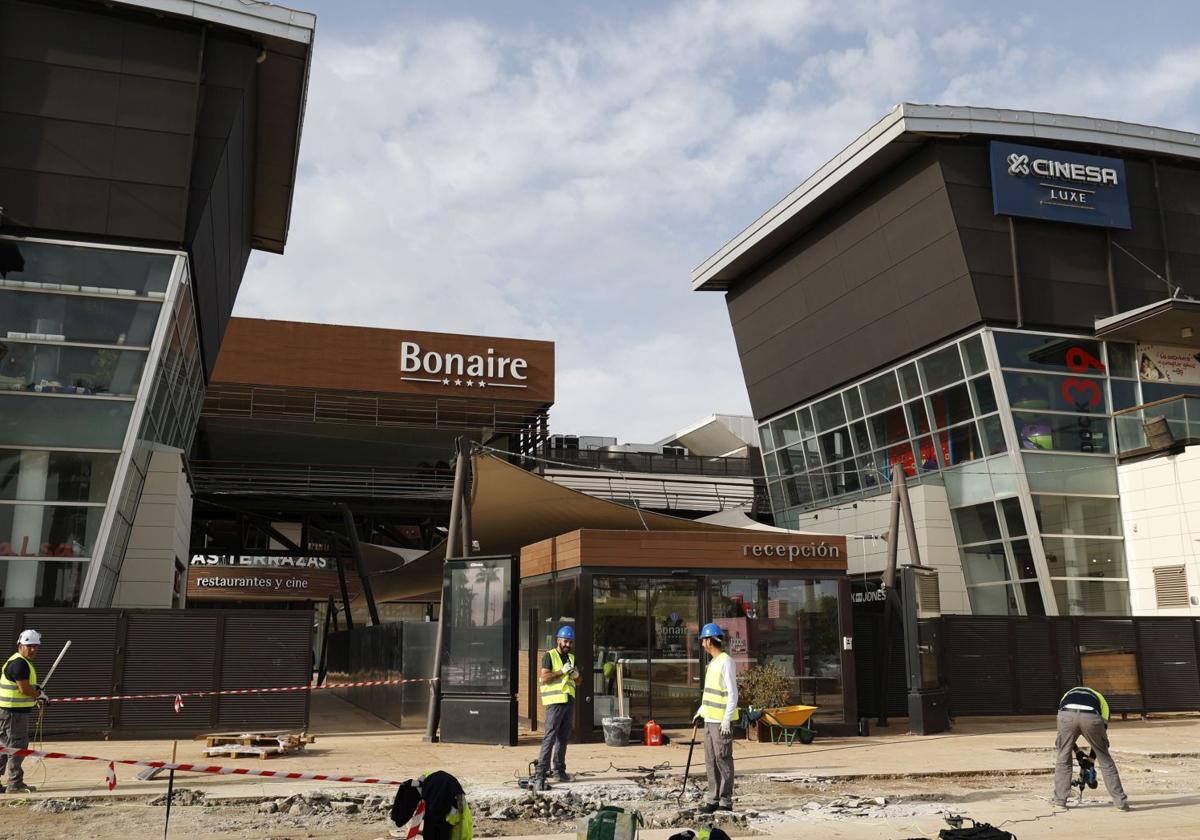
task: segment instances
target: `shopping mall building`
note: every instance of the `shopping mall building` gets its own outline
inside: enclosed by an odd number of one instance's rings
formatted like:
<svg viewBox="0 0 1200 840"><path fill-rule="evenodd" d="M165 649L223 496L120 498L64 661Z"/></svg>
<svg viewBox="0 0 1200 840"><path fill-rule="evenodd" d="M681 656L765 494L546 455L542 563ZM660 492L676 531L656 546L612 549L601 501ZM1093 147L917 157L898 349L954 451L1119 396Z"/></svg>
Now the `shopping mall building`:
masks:
<svg viewBox="0 0 1200 840"><path fill-rule="evenodd" d="M788 527L851 535L851 575L877 576L885 556L889 487L898 469L910 483L920 563L940 570L942 610L958 613L1044 615L1200 614L1200 361L1200 147L1200 135L1122 122L1033 112L905 104L898 106L693 271L694 289L724 292L761 444L775 522ZM911 560L902 540L899 560Z"/></svg>
<svg viewBox="0 0 1200 840"><path fill-rule="evenodd" d="M175 504L184 454L191 445L205 393L251 250L282 253L287 238L315 20L313 16L264 3L180 2L0 2L0 595L4 607L180 603L190 511ZM137 518L145 515L154 546L130 538ZM179 565L158 568L162 550L174 553Z"/></svg>

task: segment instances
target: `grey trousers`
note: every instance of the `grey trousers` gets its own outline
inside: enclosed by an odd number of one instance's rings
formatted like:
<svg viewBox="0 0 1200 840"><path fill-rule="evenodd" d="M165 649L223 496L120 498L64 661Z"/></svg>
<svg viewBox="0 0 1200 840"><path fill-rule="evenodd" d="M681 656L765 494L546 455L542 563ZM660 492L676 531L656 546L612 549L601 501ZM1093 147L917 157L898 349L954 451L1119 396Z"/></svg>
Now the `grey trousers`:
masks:
<svg viewBox="0 0 1200 840"><path fill-rule="evenodd" d="M708 785L707 802L731 807L734 785L733 736L720 734L720 723L706 721L704 737L706 774Z"/></svg>
<svg viewBox="0 0 1200 840"><path fill-rule="evenodd" d="M1072 748L1080 734L1096 753L1096 763L1113 802L1119 805L1127 800L1116 765L1109 752L1109 742L1105 723L1099 715L1084 711L1065 709L1059 711L1057 717L1056 763L1054 785L1054 799L1058 802L1065 802L1071 793L1071 779L1073 772L1074 756Z"/></svg>
<svg viewBox="0 0 1200 840"><path fill-rule="evenodd" d="M566 751L573 724L575 701L570 700L565 703L551 705L546 708L545 733L539 754L536 775L544 780L550 771L552 757L554 773L566 774Z"/></svg>
<svg viewBox="0 0 1200 840"><path fill-rule="evenodd" d="M7 709L0 709L0 744L9 748L22 749L29 747L29 729L31 712L14 712ZM0 777L8 769L8 783L9 787L23 784L23 756L10 756L6 754L0 754Z"/></svg>

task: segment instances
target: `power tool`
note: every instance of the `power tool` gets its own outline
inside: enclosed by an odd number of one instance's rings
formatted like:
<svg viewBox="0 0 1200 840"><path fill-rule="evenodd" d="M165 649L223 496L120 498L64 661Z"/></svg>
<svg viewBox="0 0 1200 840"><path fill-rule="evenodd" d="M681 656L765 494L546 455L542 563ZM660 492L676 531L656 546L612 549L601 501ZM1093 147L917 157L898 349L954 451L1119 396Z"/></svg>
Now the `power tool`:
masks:
<svg viewBox="0 0 1200 840"><path fill-rule="evenodd" d="M1079 788L1079 799L1082 800L1084 788L1096 789L1098 785L1095 763L1096 755L1094 749L1090 749L1086 755L1077 744L1073 746L1075 759L1078 764L1079 770L1079 776L1071 781L1071 786Z"/></svg>

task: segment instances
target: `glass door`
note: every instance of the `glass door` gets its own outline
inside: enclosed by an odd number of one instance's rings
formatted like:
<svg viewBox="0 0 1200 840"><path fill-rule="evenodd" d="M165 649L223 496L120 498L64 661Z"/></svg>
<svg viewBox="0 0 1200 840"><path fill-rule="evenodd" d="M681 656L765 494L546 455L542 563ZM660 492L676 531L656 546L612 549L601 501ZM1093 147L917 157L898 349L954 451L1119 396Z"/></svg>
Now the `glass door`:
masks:
<svg viewBox="0 0 1200 840"><path fill-rule="evenodd" d="M696 579L612 577L593 577L593 615L592 642L594 647L593 702L595 725L599 726L603 717L616 714L618 707L639 726L652 718L661 724L687 723L698 706L703 671L698 644L701 587Z"/></svg>
<svg viewBox="0 0 1200 840"><path fill-rule="evenodd" d="M647 579L650 632L649 637L651 695L649 713L660 724L689 722L699 704L703 671L699 646L700 588L698 579Z"/></svg>

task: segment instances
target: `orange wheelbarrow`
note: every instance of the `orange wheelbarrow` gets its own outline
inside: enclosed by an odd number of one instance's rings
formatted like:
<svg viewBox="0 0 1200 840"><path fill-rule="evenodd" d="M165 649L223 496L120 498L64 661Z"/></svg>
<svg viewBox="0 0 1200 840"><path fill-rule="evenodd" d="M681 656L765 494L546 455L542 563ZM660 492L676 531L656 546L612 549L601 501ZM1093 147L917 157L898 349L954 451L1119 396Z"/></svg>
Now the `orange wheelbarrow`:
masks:
<svg viewBox="0 0 1200 840"><path fill-rule="evenodd" d="M784 707L764 709L761 720L768 725L771 735L772 743L782 743L790 746L797 739L803 744L811 744L815 737L815 730L811 724L811 717L818 707L806 705L795 705Z"/></svg>

